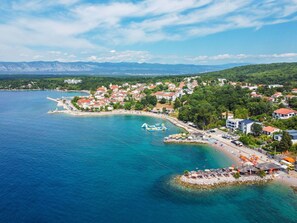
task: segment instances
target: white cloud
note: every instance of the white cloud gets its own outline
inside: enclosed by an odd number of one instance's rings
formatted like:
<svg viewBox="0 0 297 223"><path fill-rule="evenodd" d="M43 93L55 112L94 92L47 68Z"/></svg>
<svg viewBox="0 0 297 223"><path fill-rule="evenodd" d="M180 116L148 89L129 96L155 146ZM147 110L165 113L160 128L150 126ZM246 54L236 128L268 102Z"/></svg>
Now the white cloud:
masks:
<svg viewBox="0 0 297 223"><path fill-rule="evenodd" d="M0 40L1 46L0 52L7 48L14 50L15 55L26 55L32 59L37 55L44 55L45 59L56 57L65 52L76 56L75 58L82 58L72 51L82 52L86 55L97 55L95 61L103 61L105 52L109 52L106 56L108 60L124 60L126 55L128 62L133 58L142 61L152 59L147 51L133 51L125 50L121 52L110 49L125 45L127 50L131 44L164 41L177 41L196 37L209 35L234 29L249 28L259 29L263 26L293 21L297 20L297 0L285 0L281 1L273 0L183 0L164 0L124 1L111 1L107 3L87 3L81 0L54 0L50 1L34 0L13 0L6 3L0 3L6 14L0 22ZM197 56L196 61L215 60L247 59L255 58L249 55L236 55L223 54L214 56ZM278 54L273 57L269 54L268 58L292 58ZM6 58L2 54L0 58ZM8 60L12 55L6 57Z"/></svg>
<svg viewBox="0 0 297 223"><path fill-rule="evenodd" d="M103 53L97 56L94 56L94 55L87 58L88 61L101 62L150 62L153 57L149 52L145 51L123 51L119 52L114 50L113 50L109 52Z"/></svg>

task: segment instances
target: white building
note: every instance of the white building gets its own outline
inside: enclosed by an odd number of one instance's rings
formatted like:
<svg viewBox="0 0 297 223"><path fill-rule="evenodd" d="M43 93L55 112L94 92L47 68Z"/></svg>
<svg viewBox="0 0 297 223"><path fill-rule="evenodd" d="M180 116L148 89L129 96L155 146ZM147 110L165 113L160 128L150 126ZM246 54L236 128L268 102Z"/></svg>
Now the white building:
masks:
<svg viewBox="0 0 297 223"><path fill-rule="evenodd" d="M252 126L255 122L251 120L247 119L240 121L239 124L239 130L246 134L252 133L252 129L251 128Z"/></svg>
<svg viewBox="0 0 297 223"><path fill-rule="evenodd" d="M65 82L63 83L74 84L78 84L82 82L82 80L76 79L68 79L63 81Z"/></svg>
<svg viewBox="0 0 297 223"><path fill-rule="evenodd" d="M164 98L164 99L169 100L175 101L176 97L177 97L175 93L176 92L156 92L154 95L156 96L157 100L160 100Z"/></svg>
<svg viewBox="0 0 297 223"><path fill-rule="evenodd" d="M294 116L296 116L297 112L297 111L291 109L285 108L282 108L275 110L272 115L274 117L272 118L279 119L286 119L290 118Z"/></svg>
<svg viewBox="0 0 297 223"><path fill-rule="evenodd" d="M292 144L296 144L297 142L297 130L286 130L286 131L291 137ZM282 137L282 134L276 134L278 135L274 135L274 139L280 141L281 141Z"/></svg>
<svg viewBox="0 0 297 223"><path fill-rule="evenodd" d="M226 126L228 129L235 130L239 128L239 122L240 122L244 119L227 119L226 122Z"/></svg>

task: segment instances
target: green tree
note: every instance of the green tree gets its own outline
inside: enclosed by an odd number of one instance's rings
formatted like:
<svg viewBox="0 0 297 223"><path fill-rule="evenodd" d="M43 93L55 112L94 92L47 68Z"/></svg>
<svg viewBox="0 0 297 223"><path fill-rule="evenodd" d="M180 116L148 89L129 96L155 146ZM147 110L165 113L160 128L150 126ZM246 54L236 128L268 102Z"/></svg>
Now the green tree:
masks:
<svg viewBox="0 0 297 223"><path fill-rule="evenodd" d="M279 147L280 151L285 152L283 151L288 151L292 146L291 136L290 136L288 132L284 131L283 130L282 138L279 144Z"/></svg>
<svg viewBox="0 0 297 223"><path fill-rule="evenodd" d="M124 109L127 110L131 110L132 106L132 103L130 102L126 102L124 105Z"/></svg>
<svg viewBox="0 0 297 223"><path fill-rule="evenodd" d="M251 129L252 133L256 136L260 136L262 132L262 126L261 125L257 123L253 123L251 127Z"/></svg>
<svg viewBox="0 0 297 223"><path fill-rule="evenodd" d="M146 99L148 103L149 104L155 106L156 106L157 102L157 100L156 96L152 95L148 95L147 94Z"/></svg>
<svg viewBox="0 0 297 223"><path fill-rule="evenodd" d="M174 103L174 109L176 109L180 107L181 107L182 103L181 105L181 102L179 98L177 98Z"/></svg>
<svg viewBox="0 0 297 223"><path fill-rule="evenodd" d="M161 104L165 104L166 103L166 99L164 98L163 97L160 101Z"/></svg>
<svg viewBox="0 0 297 223"><path fill-rule="evenodd" d="M136 102L135 106L135 110L143 110L144 107L143 104L139 103L141 102Z"/></svg>
<svg viewBox="0 0 297 223"><path fill-rule="evenodd" d="M244 119L248 118L249 114L249 113L248 109L241 107L242 108L237 108L235 111L235 116L236 118L240 118Z"/></svg>

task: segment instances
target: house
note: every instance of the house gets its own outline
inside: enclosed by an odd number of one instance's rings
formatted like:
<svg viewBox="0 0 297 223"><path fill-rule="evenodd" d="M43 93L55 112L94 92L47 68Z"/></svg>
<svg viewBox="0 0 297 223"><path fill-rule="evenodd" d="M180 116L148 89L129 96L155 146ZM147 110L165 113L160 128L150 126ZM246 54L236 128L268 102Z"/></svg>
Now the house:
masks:
<svg viewBox="0 0 297 223"><path fill-rule="evenodd" d="M241 121L238 123L239 127L238 125L239 130L246 134L248 134L252 132L251 128L252 126L255 122L249 119L246 119Z"/></svg>
<svg viewBox="0 0 297 223"><path fill-rule="evenodd" d="M78 100L77 103L79 106L84 108L85 109L89 107L91 103L91 100L89 99L82 98Z"/></svg>
<svg viewBox="0 0 297 223"><path fill-rule="evenodd" d="M226 122L226 126L228 129L235 130L239 128L239 122L243 120L244 119L227 119Z"/></svg>
<svg viewBox="0 0 297 223"><path fill-rule="evenodd" d="M297 98L297 96L295 95L289 94L285 96L285 98L288 102L289 101L294 98Z"/></svg>
<svg viewBox="0 0 297 223"><path fill-rule="evenodd" d="M275 100L283 96L281 92L277 92L271 96L272 99L273 97L274 101L277 101Z"/></svg>
<svg viewBox="0 0 297 223"><path fill-rule="evenodd" d="M160 100L164 98L164 99L169 100L175 101L176 97L175 92L166 92L158 91L160 92L156 92L156 93L152 95L155 95L157 98L157 100Z"/></svg>
<svg viewBox="0 0 297 223"><path fill-rule="evenodd" d="M293 88L292 91L292 93L297 94L297 88Z"/></svg>
<svg viewBox="0 0 297 223"><path fill-rule="evenodd" d="M291 109L285 108L282 108L275 110L272 115L274 117L272 118L279 119L286 119L290 118L294 116L296 116L297 112L297 111Z"/></svg>
<svg viewBox="0 0 297 223"><path fill-rule="evenodd" d="M253 98L260 98L263 96L259 94L258 94L254 91L252 92L251 92L250 96Z"/></svg>
<svg viewBox="0 0 297 223"><path fill-rule="evenodd" d="M115 92L118 91L119 87L118 85L114 85L110 84L109 87L111 90Z"/></svg>
<svg viewBox="0 0 297 223"><path fill-rule="evenodd" d="M286 130L287 133L291 136L291 140L293 144L297 143L297 130ZM274 139L278 141L281 141L282 137L282 134L276 134L278 135L274 135Z"/></svg>
<svg viewBox="0 0 297 223"><path fill-rule="evenodd" d="M64 83L70 84L74 84L74 85L78 84L82 82L82 80L78 79L67 79L63 81L65 82Z"/></svg>
<svg viewBox="0 0 297 223"><path fill-rule="evenodd" d="M233 119L234 117L233 113L229 112L224 112L221 114L223 118L229 119Z"/></svg>
<svg viewBox="0 0 297 223"><path fill-rule="evenodd" d="M263 134L270 136L271 136L275 133L280 131L280 129L270 126L264 126L262 132L263 130Z"/></svg>
<svg viewBox="0 0 297 223"><path fill-rule="evenodd" d="M282 88L283 86L284 85L274 84L272 85L268 85L268 88L271 88L269 89L274 88Z"/></svg>

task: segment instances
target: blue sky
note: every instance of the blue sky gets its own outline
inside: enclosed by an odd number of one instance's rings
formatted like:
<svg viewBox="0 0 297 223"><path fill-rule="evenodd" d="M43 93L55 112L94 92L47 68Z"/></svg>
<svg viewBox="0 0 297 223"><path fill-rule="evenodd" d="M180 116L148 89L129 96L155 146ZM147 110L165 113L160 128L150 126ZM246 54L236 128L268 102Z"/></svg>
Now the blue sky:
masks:
<svg viewBox="0 0 297 223"><path fill-rule="evenodd" d="M39 60L115 62L145 62L201 64L248 63L264 63L297 61L297 0L175 0L152 0L140 1L116 0L110 1L80 0L53 0L49 1L37 0L0 0L0 61L34 61Z"/></svg>

